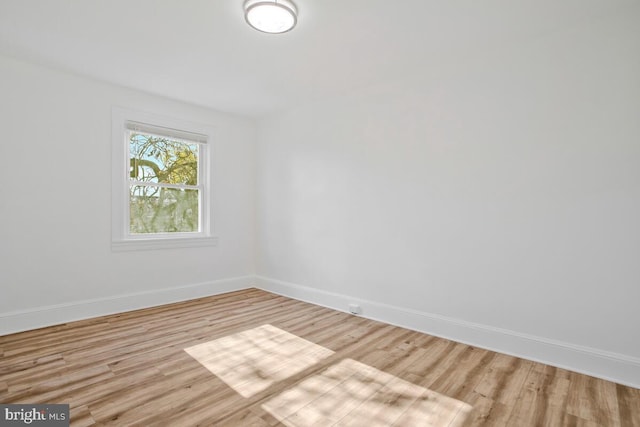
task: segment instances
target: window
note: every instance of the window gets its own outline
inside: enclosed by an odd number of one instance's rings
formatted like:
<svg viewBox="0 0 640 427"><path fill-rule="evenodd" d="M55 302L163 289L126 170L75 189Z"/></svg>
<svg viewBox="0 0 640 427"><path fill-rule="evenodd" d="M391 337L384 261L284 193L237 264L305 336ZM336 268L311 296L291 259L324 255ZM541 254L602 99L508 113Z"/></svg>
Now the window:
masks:
<svg viewBox="0 0 640 427"><path fill-rule="evenodd" d="M157 236L169 233L197 233L201 231L201 201L203 186L199 174L202 169L200 162L204 147L197 135L187 139L174 137L164 130L129 121L126 136L128 141L129 163L129 184L128 235L133 236Z"/></svg>
<svg viewBox="0 0 640 427"><path fill-rule="evenodd" d="M113 108L113 194L112 249L117 250L129 250L199 246L216 244L211 234L210 168L211 130L205 127L148 114Z"/></svg>

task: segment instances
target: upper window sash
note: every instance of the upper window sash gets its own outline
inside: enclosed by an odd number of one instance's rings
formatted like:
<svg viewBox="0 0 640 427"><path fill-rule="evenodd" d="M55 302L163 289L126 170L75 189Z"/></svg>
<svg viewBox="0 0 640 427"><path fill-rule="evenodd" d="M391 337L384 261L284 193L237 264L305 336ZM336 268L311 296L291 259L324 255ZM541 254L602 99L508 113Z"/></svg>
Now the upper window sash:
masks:
<svg viewBox="0 0 640 427"><path fill-rule="evenodd" d="M124 143L127 151L127 162L126 164L130 166L132 158L130 151L130 142L132 134L136 133L155 137L171 139L173 141L179 142L191 145L198 144L197 171L196 184L175 184L169 183L137 180L131 177L128 169L126 173L126 177L130 185L139 185L160 186L168 188L179 188L204 189L204 181L203 176L206 168L205 167L207 154L206 140L199 141L183 139L181 138L168 137L157 132L153 133L149 132L143 132L136 130L129 130L125 135L125 139Z"/></svg>

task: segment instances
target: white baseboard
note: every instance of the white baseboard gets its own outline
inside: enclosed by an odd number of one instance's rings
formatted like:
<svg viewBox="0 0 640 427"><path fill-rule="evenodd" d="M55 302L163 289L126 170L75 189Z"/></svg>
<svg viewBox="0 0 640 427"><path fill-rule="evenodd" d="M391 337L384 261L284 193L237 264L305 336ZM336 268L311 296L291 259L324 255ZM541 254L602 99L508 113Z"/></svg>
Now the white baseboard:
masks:
<svg viewBox="0 0 640 427"><path fill-rule="evenodd" d="M329 292L259 276L243 276L190 285L40 307L32 309L0 313L0 335L18 332L80 320L198 298L255 287L284 296L346 312L349 303L358 303L362 308L362 317L372 319L459 342L590 375L640 389L640 358L511 331L414 310Z"/></svg>
<svg viewBox="0 0 640 427"><path fill-rule="evenodd" d="M189 285L121 295L40 307L31 309L0 313L0 336L13 333L80 320L166 304L204 297L254 287L255 276L244 276Z"/></svg>
<svg viewBox="0 0 640 427"><path fill-rule="evenodd" d="M538 362L604 379L636 388L640 388L640 358L609 352L602 350L492 327L414 310L329 292L259 276L255 279L256 287L266 291L346 312L349 303L358 303L362 308L361 316L371 319L482 348Z"/></svg>

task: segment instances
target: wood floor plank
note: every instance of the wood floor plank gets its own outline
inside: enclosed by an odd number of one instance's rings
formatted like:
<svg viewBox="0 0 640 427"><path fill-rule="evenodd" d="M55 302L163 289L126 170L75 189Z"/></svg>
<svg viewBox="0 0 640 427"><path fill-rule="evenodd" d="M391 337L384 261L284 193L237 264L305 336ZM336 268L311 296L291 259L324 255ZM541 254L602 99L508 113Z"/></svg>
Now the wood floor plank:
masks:
<svg viewBox="0 0 640 427"><path fill-rule="evenodd" d="M227 419L222 421L218 421L216 424L217 427L235 427L239 426L254 427L269 427L272 425L261 416L255 413L255 411L251 409L246 409L241 411L240 411L235 415ZM190 424L182 424L187 426ZM174 425L181 425L178 423Z"/></svg>
<svg viewBox="0 0 640 427"><path fill-rule="evenodd" d="M529 372L535 363L503 354L496 354L494 359L489 365L489 370L474 390L484 396L508 405L513 405L519 394Z"/></svg>
<svg viewBox="0 0 640 427"><path fill-rule="evenodd" d="M147 380L132 384L120 394L112 395L107 399L101 399L96 402L92 402L88 405L92 414L97 421L102 422L119 420L125 413L166 396L169 390L175 390L182 387L187 388L192 387L199 381L208 380L207 372L199 366L193 366L192 368L180 373L178 382L176 376L162 376L158 378L152 377Z"/></svg>
<svg viewBox="0 0 640 427"><path fill-rule="evenodd" d="M640 412L638 409L638 405L640 405L640 390L630 388L622 385L616 384L616 393L619 411L619 417L622 426L627 427L640 426Z"/></svg>
<svg viewBox="0 0 640 427"><path fill-rule="evenodd" d="M87 427L92 426L96 424L87 406L78 406L70 408L70 415L71 421L70 426L77 427Z"/></svg>
<svg viewBox="0 0 640 427"><path fill-rule="evenodd" d="M468 392L472 391L483 375L488 365L495 357L495 353L485 350L472 347L467 347L458 360L456 364L452 365L429 387L448 396L460 399L464 397Z"/></svg>
<svg viewBox="0 0 640 427"><path fill-rule="evenodd" d="M9 388L8 403L54 403L60 401L59 397L67 392L85 387L89 385L100 383L105 380L113 377L113 373L105 365L97 365L82 369L64 368L58 374L40 382L32 385L26 389L19 388L14 392L12 389L11 383Z"/></svg>
<svg viewBox="0 0 640 427"><path fill-rule="evenodd" d="M587 420L570 414L566 414L562 424L560 425L563 427L602 427L604 426L594 421Z"/></svg>
<svg viewBox="0 0 640 427"><path fill-rule="evenodd" d="M549 369L535 369L539 366L535 366L529 372L521 392L517 400L517 403L508 423L510 425L521 425L524 423L532 423L535 425L548 425L555 420L561 420L563 415L566 404L566 396L569 386L569 380L555 375L557 370L548 366Z"/></svg>
<svg viewBox="0 0 640 427"><path fill-rule="evenodd" d="M124 375L116 375L102 380L99 384L68 390L58 397L60 403L70 403L71 407L80 406L87 406L91 404L97 404L101 402L110 401L122 394L126 394L133 387L139 384L151 384L158 381L164 377L154 365L147 368L143 368L135 372L130 372Z"/></svg>
<svg viewBox="0 0 640 427"><path fill-rule="evenodd" d="M41 378L49 375L56 369L63 368L66 364L62 354L58 353L47 356L34 359L36 360L27 361L5 366L0 374L6 383L25 383L34 382Z"/></svg>
<svg viewBox="0 0 640 427"><path fill-rule="evenodd" d="M0 402L1 402L5 401L8 390L8 385L6 381L0 381Z"/></svg>
<svg viewBox="0 0 640 427"><path fill-rule="evenodd" d="M612 422L616 425L620 425L620 411L618 404L616 385L610 382L592 377L571 372L570 374L571 382L567 403L567 412L581 419L594 422L603 425L608 422Z"/></svg>
<svg viewBox="0 0 640 427"><path fill-rule="evenodd" d="M411 377L413 381L428 388L435 389L433 385L439 378L443 378L442 375L456 365L464 353L468 346L450 341L443 341L441 344L433 347L425 359L415 364L415 368L411 369Z"/></svg>
<svg viewBox="0 0 640 427"><path fill-rule="evenodd" d="M451 426L544 426L640 426L640 390L339 312L254 289L80 321L0 337L0 402L5 403L70 403L72 427L93 425L190 426L200 425L265 427L269 426L360 425L365 417L369 426L403 425L416 426L429 422ZM205 365L221 355L205 354L200 361L185 350L248 331L255 332L238 336L257 337L250 345L227 347L230 356L247 351L242 367L253 374L278 375L278 379L246 398ZM292 335L310 344L299 348L320 349L328 355L289 373L289 365L317 351L282 354ZM273 356L273 364L256 371L251 359ZM280 331L271 336L262 336L263 331ZM252 380L250 375L238 382L245 385ZM339 371L345 363L351 370Z"/></svg>
<svg viewBox="0 0 640 427"><path fill-rule="evenodd" d="M464 401L472 406L472 410L468 417L466 426L471 427L488 425L495 426L506 426L506 417L499 412L504 412L504 405L491 399L479 394L472 390ZM492 416L491 423L488 418ZM499 421L503 419L503 423Z"/></svg>

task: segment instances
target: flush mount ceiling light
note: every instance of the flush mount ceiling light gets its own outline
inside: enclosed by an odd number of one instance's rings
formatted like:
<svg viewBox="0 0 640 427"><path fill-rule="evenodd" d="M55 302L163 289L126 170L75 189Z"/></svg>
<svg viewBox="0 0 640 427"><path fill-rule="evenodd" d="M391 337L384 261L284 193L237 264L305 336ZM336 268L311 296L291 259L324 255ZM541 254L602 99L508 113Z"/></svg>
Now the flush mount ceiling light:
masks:
<svg viewBox="0 0 640 427"><path fill-rule="evenodd" d="M267 33L277 34L289 31L296 25L297 19L297 10L293 2L286 0L246 0L244 4L245 18L248 24L257 30Z"/></svg>

